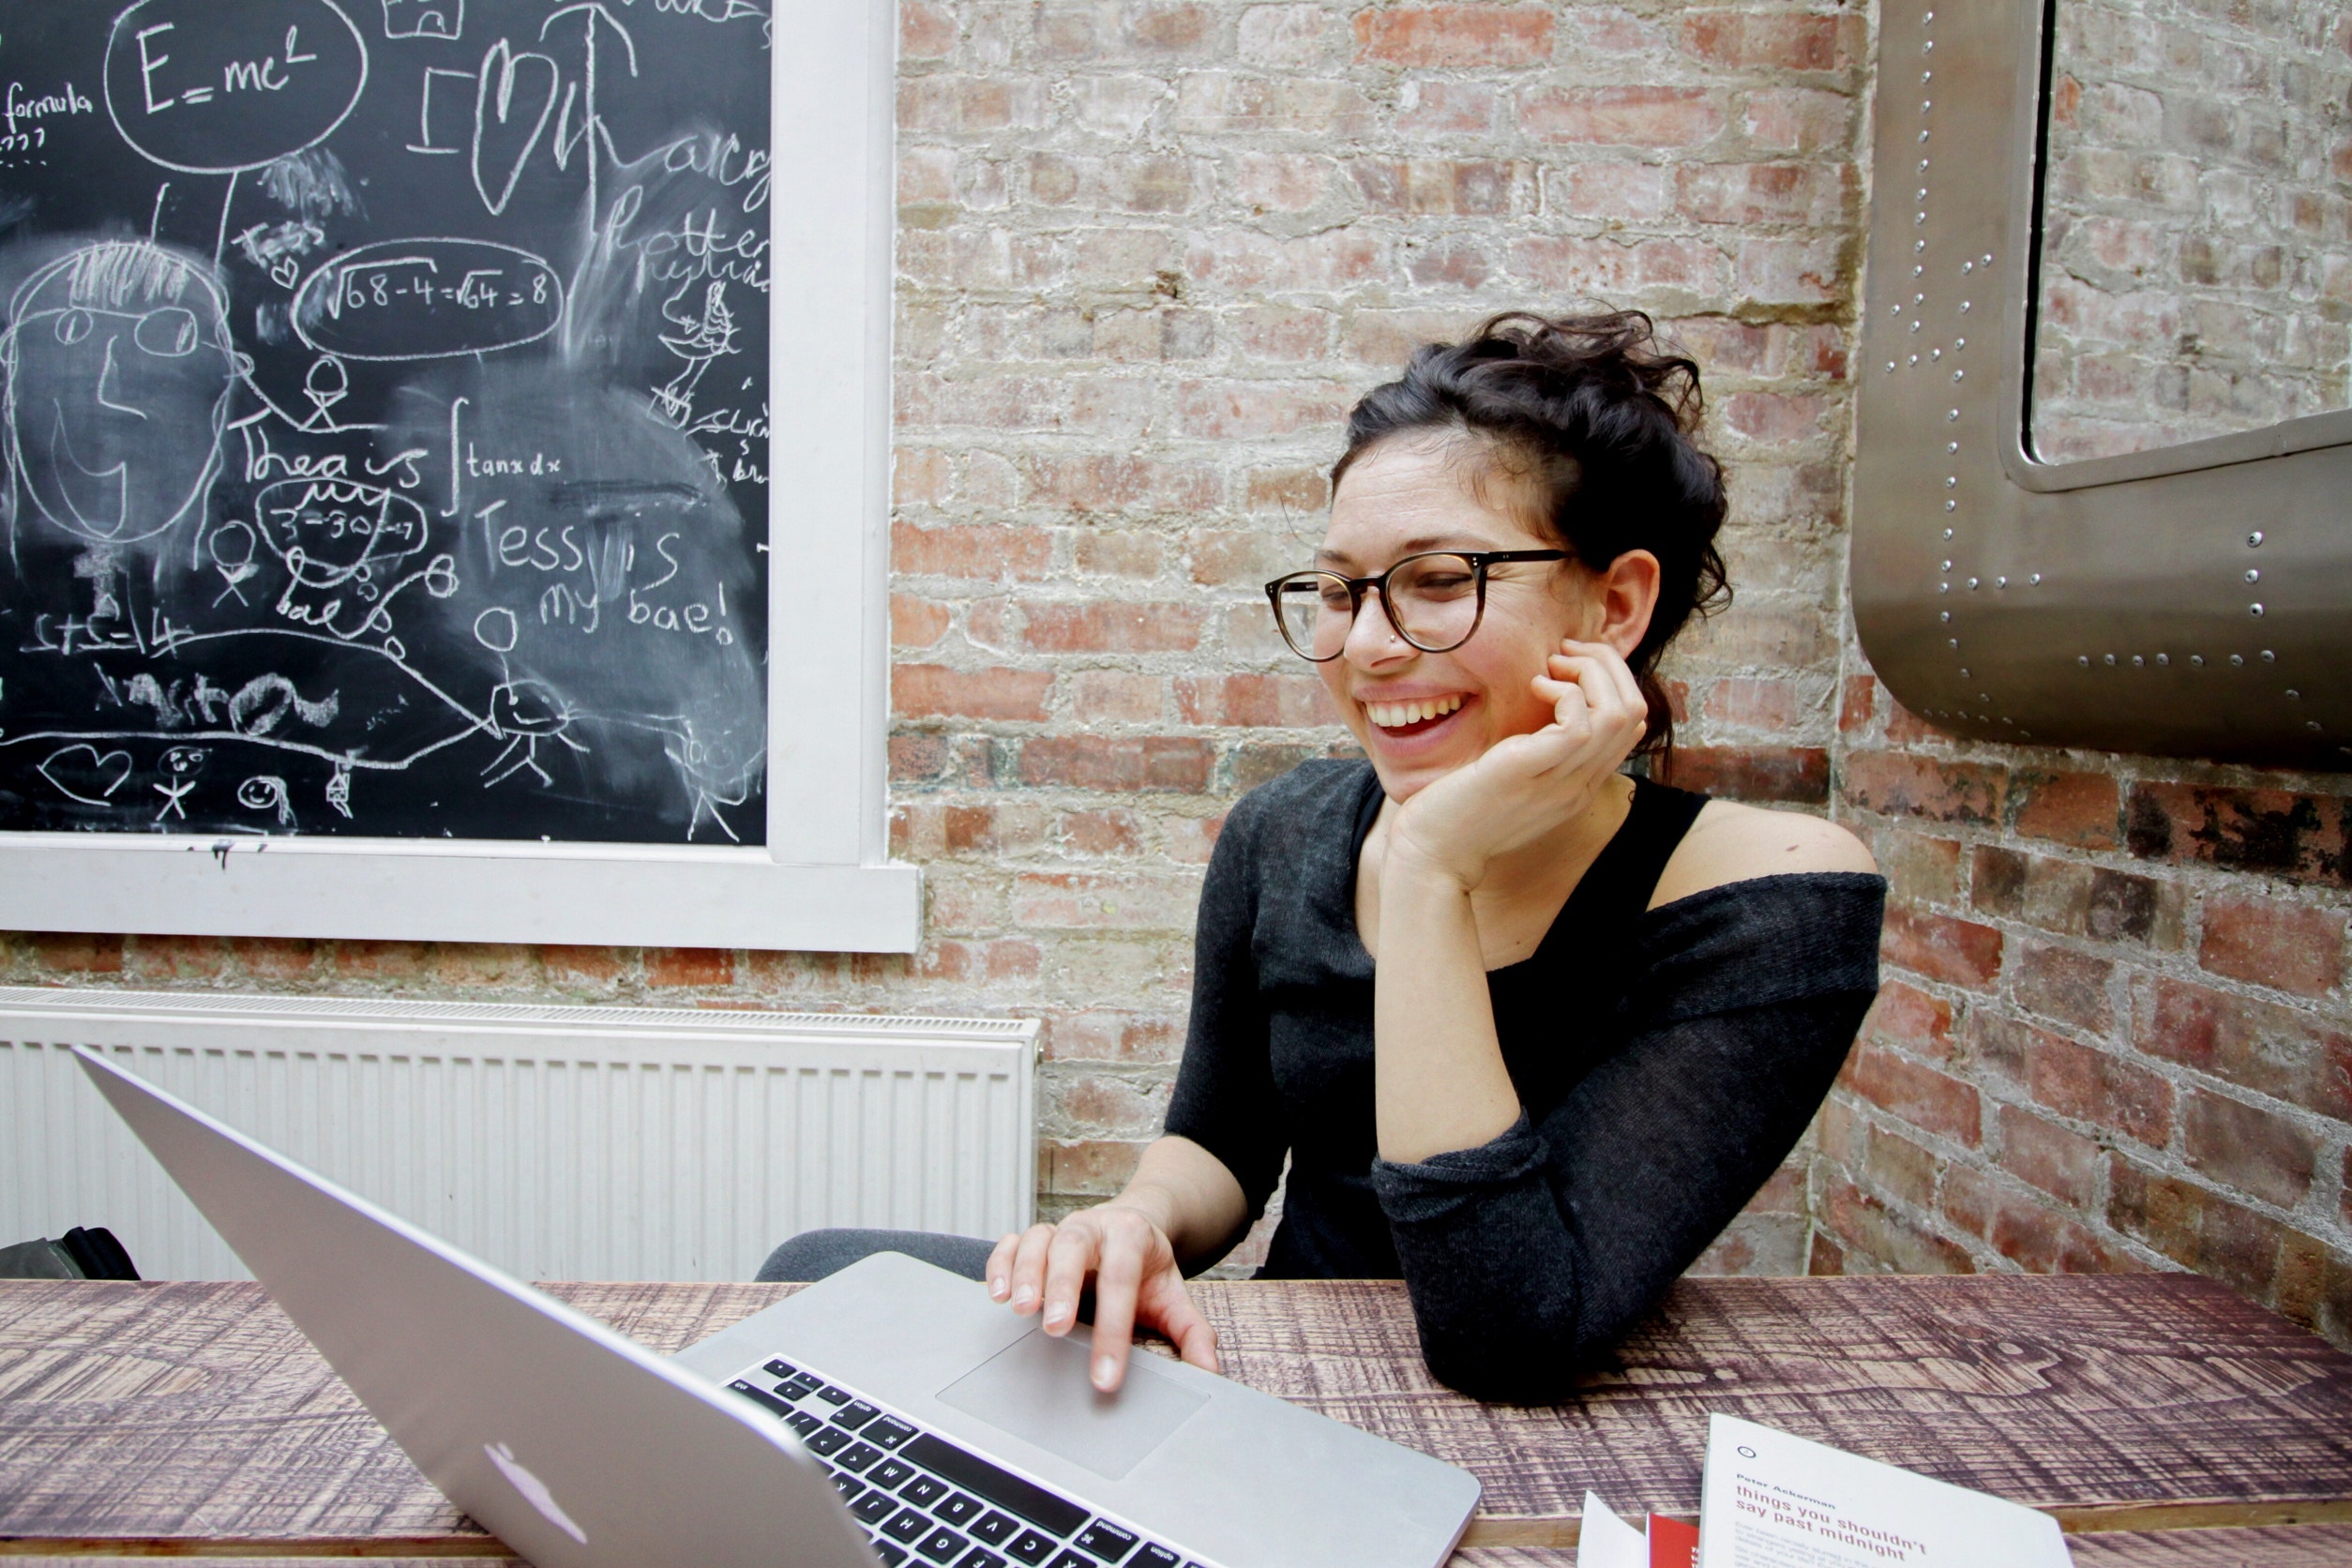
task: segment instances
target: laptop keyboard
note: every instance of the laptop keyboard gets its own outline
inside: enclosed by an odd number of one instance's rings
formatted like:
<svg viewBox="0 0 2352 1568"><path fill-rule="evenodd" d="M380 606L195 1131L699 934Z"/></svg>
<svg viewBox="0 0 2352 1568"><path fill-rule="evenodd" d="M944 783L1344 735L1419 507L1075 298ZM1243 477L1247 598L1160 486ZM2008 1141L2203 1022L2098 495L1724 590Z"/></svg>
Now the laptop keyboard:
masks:
<svg viewBox="0 0 2352 1568"><path fill-rule="evenodd" d="M1204 1568L1178 1552L1038 1484L1026 1480L807 1369L772 1359L727 1385L784 1421L822 1465L883 1563L892 1568Z"/></svg>

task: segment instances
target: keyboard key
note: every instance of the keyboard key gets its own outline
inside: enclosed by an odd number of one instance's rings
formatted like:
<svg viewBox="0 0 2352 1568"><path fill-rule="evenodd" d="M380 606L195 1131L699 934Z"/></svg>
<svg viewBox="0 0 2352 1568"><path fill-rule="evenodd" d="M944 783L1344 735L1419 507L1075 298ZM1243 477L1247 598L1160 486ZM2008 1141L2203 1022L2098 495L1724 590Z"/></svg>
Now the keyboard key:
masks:
<svg viewBox="0 0 2352 1568"><path fill-rule="evenodd" d="M1107 1521L1097 1519L1074 1543L1078 1548L1108 1563L1120 1563L1135 1546L1138 1539L1135 1534Z"/></svg>
<svg viewBox="0 0 2352 1568"><path fill-rule="evenodd" d="M849 1403L852 1396L847 1391L827 1384L817 1391L817 1398L830 1405L840 1406Z"/></svg>
<svg viewBox="0 0 2352 1568"><path fill-rule="evenodd" d="M1017 1476L932 1434L924 1434L913 1439L903 1451L908 1458L1000 1508L1027 1520L1056 1538L1066 1538L1087 1519L1089 1512L1049 1490ZM866 1435L873 1440L870 1426Z"/></svg>
<svg viewBox="0 0 2352 1568"><path fill-rule="evenodd" d="M735 1380L728 1385L730 1389L779 1415L788 1416L797 1413L789 1403L741 1380Z"/></svg>
<svg viewBox="0 0 2352 1568"><path fill-rule="evenodd" d="M870 1491L852 1507L851 1512L863 1523L870 1527L888 1517L898 1505L897 1500L885 1491L875 1489Z"/></svg>
<svg viewBox="0 0 2352 1568"><path fill-rule="evenodd" d="M1065 1549L1053 1559L1047 1568L1100 1568L1095 1560L1082 1556L1075 1551Z"/></svg>
<svg viewBox="0 0 2352 1568"><path fill-rule="evenodd" d="M824 1426L807 1436L806 1445L814 1453L826 1455L835 1454L853 1440L851 1435L837 1427Z"/></svg>
<svg viewBox="0 0 2352 1568"><path fill-rule="evenodd" d="M793 1400L803 1399L824 1386L821 1380L802 1372L776 1391Z"/></svg>
<svg viewBox="0 0 2352 1568"><path fill-rule="evenodd" d="M1058 1542L1033 1529L1026 1529L1005 1545L1005 1550L1022 1562L1033 1566L1043 1562L1056 1549Z"/></svg>
<svg viewBox="0 0 2352 1568"><path fill-rule="evenodd" d="M1180 1568L1181 1560L1178 1554L1162 1545L1148 1543L1133 1560L1131 1568Z"/></svg>
<svg viewBox="0 0 2352 1568"><path fill-rule="evenodd" d="M845 1501L852 1501L861 1493L867 1490L867 1484L851 1476L837 1474L834 1478L837 1490Z"/></svg>
<svg viewBox="0 0 2352 1568"><path fill-rule="evenodd" d="M798 1369L791 1364L778 1359L769 1361L763 1364L763 1370L773 1377L782 1380L790 1380L798 1376Z"/></svg>
<svg viewBox="0 0 2352 1568"><path fill-rule="evenodd" d="M854 1430L875 1418L880 1413L876 1408L863 1401L852 1401L835 1412L832 1418L837 1425Z"/></svg>
<svg viewBox="0 0 2352 1568"><path fill-rule="evenodd" d="M1002 1513L991 1512L976 1522L966 1527L971 1534L991 1545L1001 1545L1020 1529L1019 1525L1015 1519ZM1080 1568L1093 1568L1093 1564L1082 1564Z"/></svg>
<svg viewBox="0 0 2352 1568"><path fill-rule="evenodd" d="M985 1510L985 1505L965 1494L957 1493L933 1507L932 1511L936 1515L959 1528L968 1528L971 1520Z"/></svg>
<svg viewBox="0 0 2352 1568"><path fill-rule="evenodd" d="M877 1459L882 1457L882 1451L863 1442L854 1442L840 1453L834 1462L841 1468L855 1472L862 1472Z"/></svg>
<svg viewBox="0 0 2352 1568"><path fill-rule="evenodd" d="M874 1550L887 1568L896 1568L906 1561L909 1555L905 1548L884 1541L877 1540L873 1543Z"/></svg>
<svg viewBox="0 0 2352 1568"><path fill-rule="evenodd" d="M916 1435L915 1429L893 1418L884 1417L869 1424L861 1434L867 1440L885 1449L895 1450Z"/></svg>
<svg viewBox="0 0 2352 1568"><path fill-rule="evenodd" d="M900 1488L900 1497L919 1507L928 1507L952 1490L947 1485L931 1476L922 1475Z"/></svg>
<svg viewBox="0 0 2352 1568"><path fill-rule="evenodd" d="M913 1467L901 1460L891 1458L874 1466L867 1478L878 1487L894 1489L909 1477L916 1473Z"/></svg>
<svg viewBox="0 0 2352 1568"><path fill-rule="evenodd" d="M822 1428L823 1423L811 1413L795 1410L787 1419L787 1425L804 1439Z"/></svg>
<svg viewBox="0 0 2352 1568"><path fill-rule="evenodd" d="M974 1546L970 1553L957 1563L956 1568L1007 1568L1006 1559L979 1546Z"/></svg>
<svg viewBox="0 0 2352 1568"><path fill-rule="evenodd" d="M936 1529L914 1548L922 1556L939 1563L948 1563L960 1555L969 1547L970 1544L965 1538L955 1531L942 1526Z"/></svg>
<svg viewBox="0 0 2352 1568"><path fill-rule="evenodd" d="M882 1527L884 1533L902 1543L912 1543L927 1534L935 1526L928 1515L911 1508L902 1508L900 1512Z"/></svg>

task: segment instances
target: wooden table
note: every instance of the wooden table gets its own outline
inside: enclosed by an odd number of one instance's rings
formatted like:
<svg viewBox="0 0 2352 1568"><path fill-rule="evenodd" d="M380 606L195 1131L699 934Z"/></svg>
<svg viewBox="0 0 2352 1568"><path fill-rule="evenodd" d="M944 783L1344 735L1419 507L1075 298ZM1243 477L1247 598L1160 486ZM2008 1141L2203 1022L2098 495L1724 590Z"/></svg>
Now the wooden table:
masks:
<svg viewBox="0 0 2352 1568"><path fill-rule="evenodd" d="M1199 1284L1231 1376L1469 1468L1486 1486L1459 1564L1565 1568L1587 1485L1620 1510L1696 1515L1707 1412L1722 1410L2053 1511L2069 1530L2077 1564L2287 1568L2352 1563L2352 1359L2208 1281L2183 1276L1686 1280L1575 1403L1536 1409L1482 1406L1438 1387L1422 1367L1402 1288L1386 1283ZM289 1568L309 1559L497 1560L505 1549L435 1493L256 1286L239 1284L0 1282L0 1555L39 1561L183 1554ZM674 1350L747 1316L791 1286L570 1284L548 1289L658 1350Z"/></svg>

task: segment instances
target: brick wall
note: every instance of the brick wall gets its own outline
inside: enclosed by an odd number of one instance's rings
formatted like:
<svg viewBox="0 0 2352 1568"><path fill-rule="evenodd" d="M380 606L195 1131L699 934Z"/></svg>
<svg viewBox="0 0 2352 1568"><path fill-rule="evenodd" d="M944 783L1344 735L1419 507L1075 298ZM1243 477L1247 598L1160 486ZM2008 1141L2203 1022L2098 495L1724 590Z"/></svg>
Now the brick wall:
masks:
<svg viewBox="0 0 2352 1568"><path fill-rule="evenodd" d="M2352 391L2352 143L2344 141L2352 61L2339 7L2215 6L2196 0L2073 0L2058 9L2041 314L2035 354L2034 441L2049 460L2149 449L2344 407Z"/></svg>
<svg viewBox="0 0 2352 1568"><path fill-rule="evenodd" d="M927 868L925 946L910 957L20 935L4 947L12 981L1026 1014L1046 1019L1044 1194L1049 1213L1114 1189L1156 1124L1181 1045L1197 884L1224 811L1241 792L1304 758L1345 747L1310 676L1278 649L1256 584L1311 549L1343 408L1410 348L1495 309L1596 298L1656 311L1707 365L1713 442L1731 466L1736 608L1689 636L1667 670L1686 718L1677 780L1820 810L1835 804L1871 835L1897 884L1888 992L1820 1132L1702 1262L1708 1270L2196 1266L2344 1333L2344 1174L2352 1046L2341 983L2348 806L2315 782L2116 759L1954 747L1892 708L1839 633L1867 20L1858 8L1635 5L999 4L903 0L897 478L893 523L893 846Z"/></svg>

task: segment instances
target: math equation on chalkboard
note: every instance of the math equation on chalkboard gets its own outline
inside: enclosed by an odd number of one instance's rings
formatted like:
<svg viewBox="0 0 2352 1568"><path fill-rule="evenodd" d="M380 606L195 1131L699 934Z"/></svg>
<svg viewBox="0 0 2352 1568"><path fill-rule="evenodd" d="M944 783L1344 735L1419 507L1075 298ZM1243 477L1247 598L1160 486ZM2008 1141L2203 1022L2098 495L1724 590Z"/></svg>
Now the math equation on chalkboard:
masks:
<svg viewBox="0 0 2352 1568"><path fill-rule="evenodd" d="M128 5L0 0L0 830L720 844L766 841L770 18L766 0L139 0Z"/></svg>

